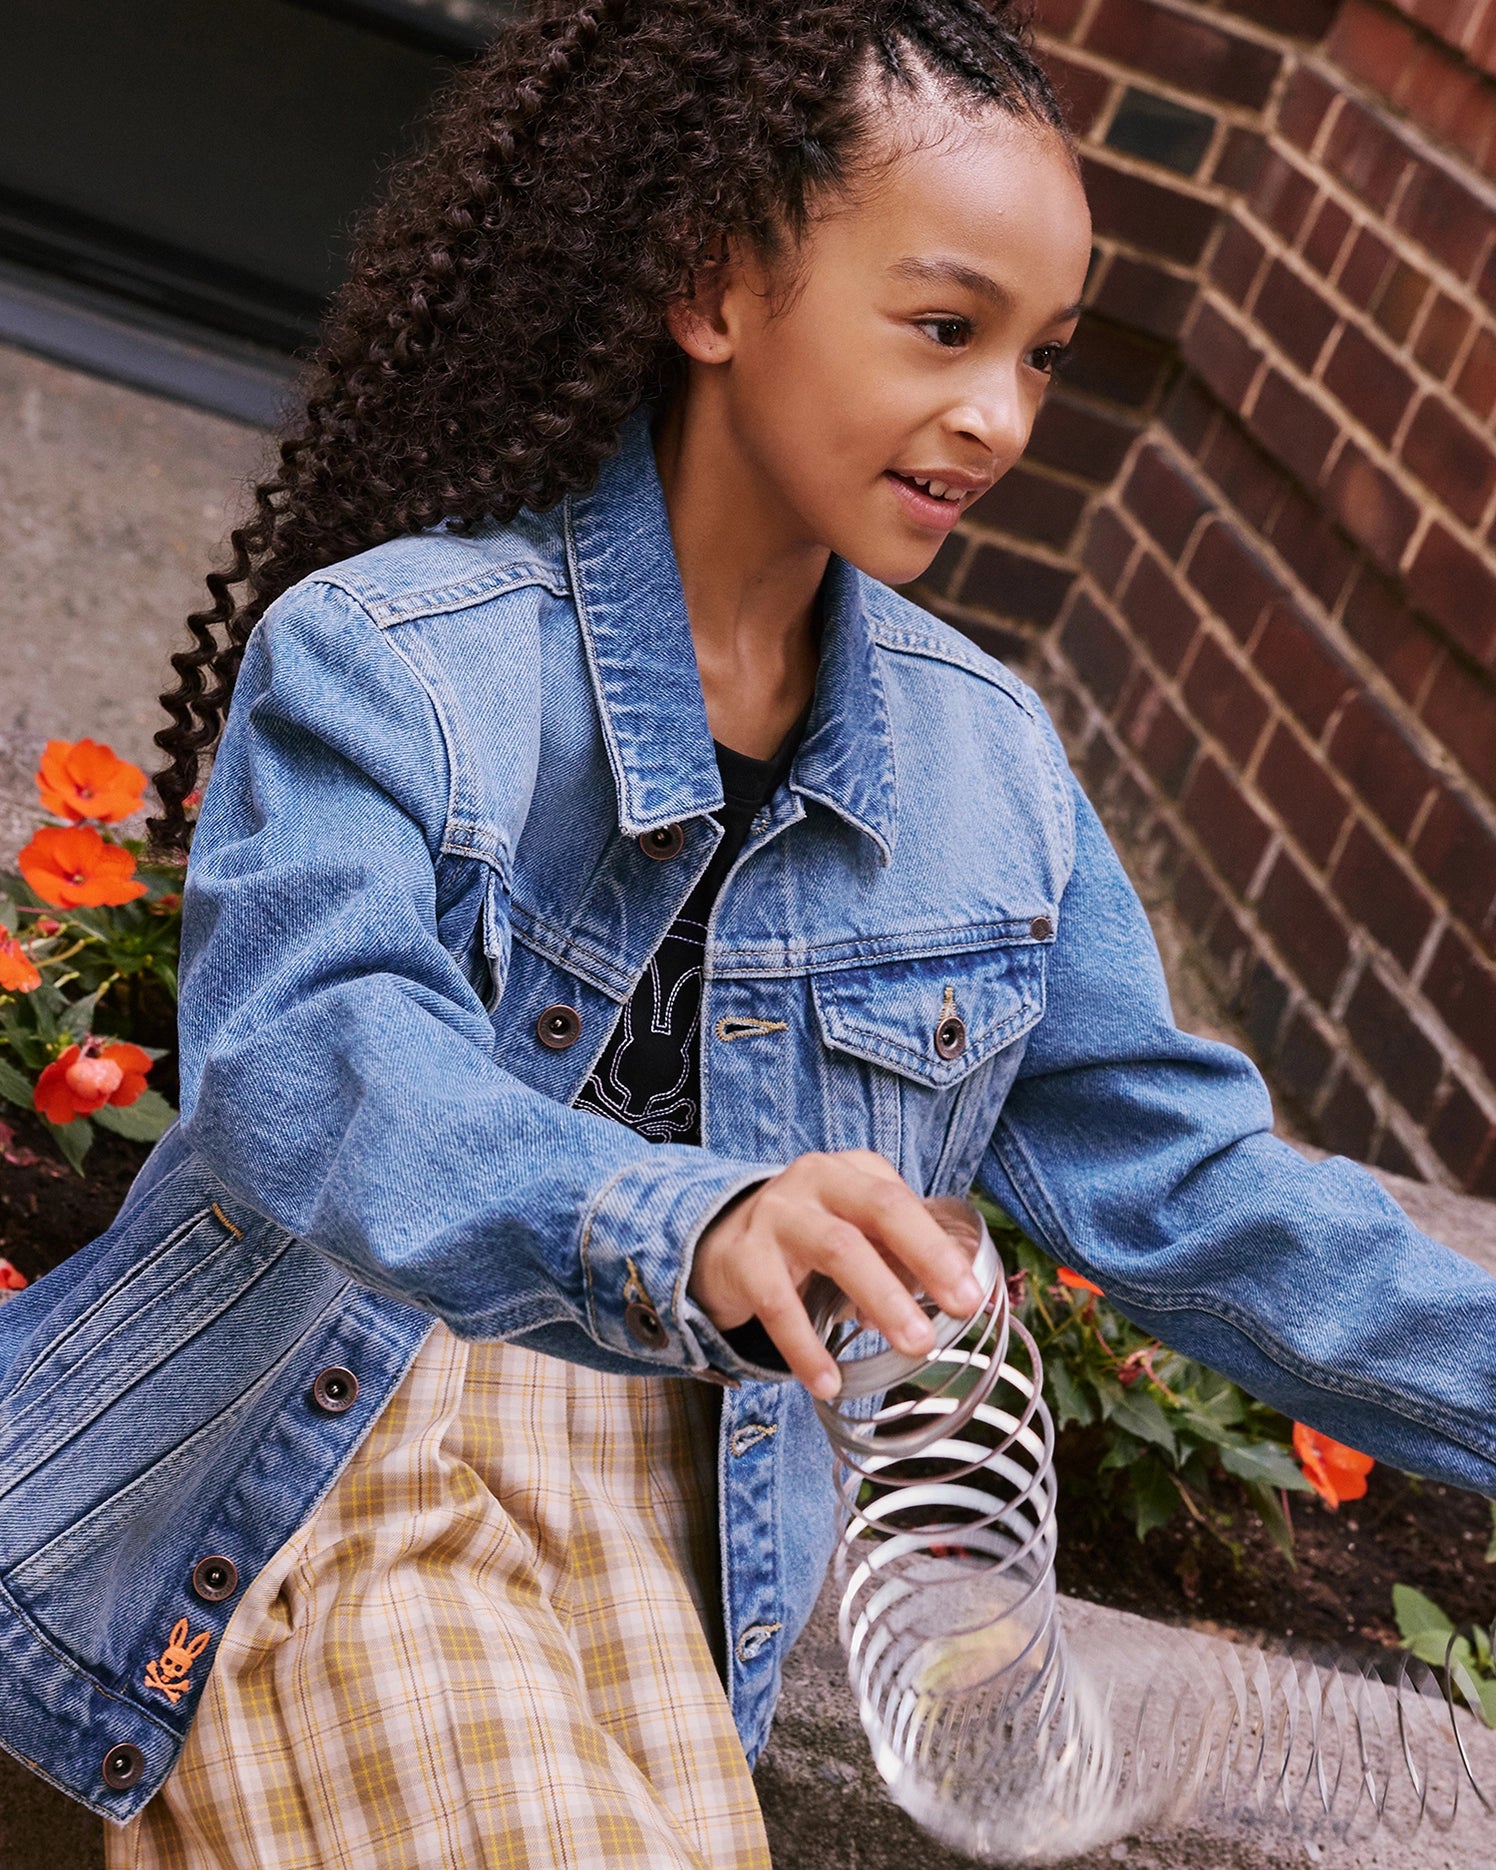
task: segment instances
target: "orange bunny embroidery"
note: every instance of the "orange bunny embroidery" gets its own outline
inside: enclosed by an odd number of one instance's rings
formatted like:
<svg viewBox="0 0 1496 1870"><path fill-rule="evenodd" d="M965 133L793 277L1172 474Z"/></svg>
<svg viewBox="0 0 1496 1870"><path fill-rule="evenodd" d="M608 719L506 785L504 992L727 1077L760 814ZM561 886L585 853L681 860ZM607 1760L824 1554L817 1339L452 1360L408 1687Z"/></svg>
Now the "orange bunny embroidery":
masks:
<svg viewBox="0 0 1496 1870"><path fill-rule="evenodd" d="M150 1660L145 1669L146 1685L164 1693L174 1706L192 1688L190 1675L193 1664L210 1643L211 1631L203 1631L189 1641L189 1626L187 1618L183 1616L173 1627L167 1644L160 1658Z"/></svg>

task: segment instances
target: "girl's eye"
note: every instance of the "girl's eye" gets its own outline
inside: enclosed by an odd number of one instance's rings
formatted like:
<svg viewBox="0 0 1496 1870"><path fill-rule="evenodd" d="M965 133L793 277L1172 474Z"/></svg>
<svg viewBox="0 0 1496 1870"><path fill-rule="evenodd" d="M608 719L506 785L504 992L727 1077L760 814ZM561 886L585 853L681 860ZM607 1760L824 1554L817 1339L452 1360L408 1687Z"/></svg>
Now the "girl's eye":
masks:
<svg viewBox="0 0 1496 1870"><path fill-rule="evenodd" d="M1053 343L1040 347L1031 353L1029 360L1032 366L1044 374L1051 376L1061 371L1072 353L1072 346L1068 343Z"/></svg>
<svg viewBox="0 0 1496 1870"><path fill-rule="evenodd" d="M931 335L932 341L944 348L958 349L969 339L971 330L970 321L961 317L949 316L918 321L918 327Z"/></svg>

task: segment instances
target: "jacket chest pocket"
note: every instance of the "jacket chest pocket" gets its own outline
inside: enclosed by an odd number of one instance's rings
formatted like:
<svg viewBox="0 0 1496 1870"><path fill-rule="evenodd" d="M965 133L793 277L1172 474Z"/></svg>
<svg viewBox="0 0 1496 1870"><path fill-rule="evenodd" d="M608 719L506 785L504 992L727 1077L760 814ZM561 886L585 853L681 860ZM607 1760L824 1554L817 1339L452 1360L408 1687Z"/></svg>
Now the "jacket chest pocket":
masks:
<svg viewBox="0 0 1496 1870"><path fill-rule="evenodd" d="M966 1192L1023 1054L1021 1039L1044 1015L1046 939L959 955L923 958L817 974L811 981L811 995L822 1044L824 1116L831 1148L872 1147L895 1163L911 1185L923 1193Z"/></svg>

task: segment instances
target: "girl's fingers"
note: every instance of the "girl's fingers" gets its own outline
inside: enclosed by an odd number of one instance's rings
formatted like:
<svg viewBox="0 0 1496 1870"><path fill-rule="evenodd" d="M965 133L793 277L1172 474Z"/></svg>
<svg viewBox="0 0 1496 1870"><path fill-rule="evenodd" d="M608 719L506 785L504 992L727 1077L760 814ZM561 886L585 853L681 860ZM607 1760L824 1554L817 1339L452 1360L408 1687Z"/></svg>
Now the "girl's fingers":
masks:
<svg viewBox="0 0 1496 1870"><path fill-rule="evenodd" d="M827 1192L827 1205L887 1254L909 1269L918 1285L948 1312L961 1317L975 1311L983 1296L971 1269L968 1254L901 1179L879 1178L834 1157L827 1162L833 1183Z"/></svg>
<svg viewBox="0 0 1496 1870"><path fill-rule="evenodd" d="M913 1357L930 1352L935 1338L931 1323L888 1261L856 1226L835 1216L812 1210L794 1217L790 1245L797 1259L810 1264L833 1281L862 1318L869 1319L896 1348Z"/></svg>
<svg viewBox="0 0 1496 1870"><path fill-rule="evenodd" d="M768 1333L792 1374L814 1395L826 1400L836 1395L842 1382L836 1364L813 1328L799 1294L786 1269L781 1268L784 1278L775 1280L756 1297L755 1309L758 1319Z"/></svg>

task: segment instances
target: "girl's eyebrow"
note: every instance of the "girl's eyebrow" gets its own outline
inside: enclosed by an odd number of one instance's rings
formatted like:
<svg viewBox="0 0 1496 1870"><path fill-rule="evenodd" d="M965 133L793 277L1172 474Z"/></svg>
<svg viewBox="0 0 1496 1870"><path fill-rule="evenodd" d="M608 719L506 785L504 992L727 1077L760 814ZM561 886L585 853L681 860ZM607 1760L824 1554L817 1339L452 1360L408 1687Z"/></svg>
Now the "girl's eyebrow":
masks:
<svg viewBox="0 0 1496 1870"><path fill-rule="evenodd" d="M1009 289L987 275L958 261L920 256L907 256L891 264L889 271L897 278L925 284L949 284L961 287L986 300L1002 310L1012 310L1013 296ZM1083 308L1080 300L1054 314L1050 322L1059 323L1077 317Z"/></svg>

